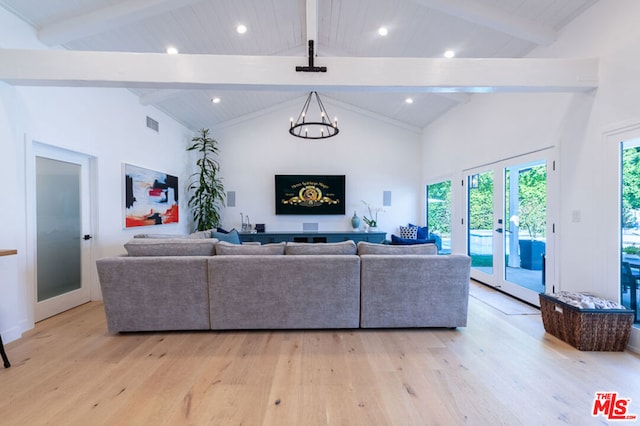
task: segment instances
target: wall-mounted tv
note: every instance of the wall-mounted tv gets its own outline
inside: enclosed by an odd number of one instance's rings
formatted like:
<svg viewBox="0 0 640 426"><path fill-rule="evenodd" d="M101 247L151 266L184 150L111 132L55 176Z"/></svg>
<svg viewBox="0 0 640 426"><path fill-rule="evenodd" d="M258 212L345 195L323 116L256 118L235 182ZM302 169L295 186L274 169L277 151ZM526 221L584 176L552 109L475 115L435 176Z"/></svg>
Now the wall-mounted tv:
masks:
<svg viewBox="0 0 640 426"><path fill-rule="evenodd" d="M275 175L275 210L277 215L345 215L345 175Z"/></svg>

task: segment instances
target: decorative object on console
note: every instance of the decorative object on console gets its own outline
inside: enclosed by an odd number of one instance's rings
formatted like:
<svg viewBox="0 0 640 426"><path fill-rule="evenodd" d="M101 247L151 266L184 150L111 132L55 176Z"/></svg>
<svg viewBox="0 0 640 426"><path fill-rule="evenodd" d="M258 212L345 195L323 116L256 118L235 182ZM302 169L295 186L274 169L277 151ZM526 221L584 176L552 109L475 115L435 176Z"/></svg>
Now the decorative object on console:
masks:
<svg viewBox="0 0 640 426"><path fill-rule="evenodd" d="M190 182L187 188L192 194L188 201L188 205L192 208L193 219L196 225L196 230L201 231L217 227L220 223L220 211L225 202L225 194L223 184L219 175L220 166L216 158L218 154L217 141L209 136L209 129L202 128L198 136L192 139L193 144L186 149L190 151L197 151L201 157L196 160L197 171L190 176Z"/></svg>
<svg viewBox="0 0 640 426"><path fill-rule="evenodd" d="M128 164L123 165L125 181L125 228L142 226L159 225L179 222L178 191L178 178L168 174L146 169Z"/></svg>
<svg viewBox="0 0 640 426"><path fill-rule="evenodd" d="M255 228L256 232L260 233L264 233L265 231L265 224L255 224Z"/></svg>
<svg viewBox="0 0 640 426"><path fill-rule="evenodd" d="M363 220L368 226L370 231L376 230L378 226L378 212L385 212L381 207L377 207L372 209L371 205L363 200L362 199L362 203L367 207L369 214L369 218L365 215L363 216Z"/></svg>
<svg viewBox="0 0 640 426"><path fill-rule="evenodd" d="M354 211L354 214L352 218L351 219L351 225L355 232L355 230L359 230L361 222L360 218L357 215L356 211Z"/></svg>
<svg viewBox="0 0 640 426"><path fill-rule="evenodd" d="M339 130L337 126L337 116L332 123L319 95L315 90L309 93L302 109L295 122L292 116L290 120L290 126L289 133L294 136L305 139L323 139L332 137L338 134ZM313 105L312 113L319 115L319 121L314 121L314 119L309 117L309 107ZM312 98L315 98L316 103L312 105Z"/></svg>

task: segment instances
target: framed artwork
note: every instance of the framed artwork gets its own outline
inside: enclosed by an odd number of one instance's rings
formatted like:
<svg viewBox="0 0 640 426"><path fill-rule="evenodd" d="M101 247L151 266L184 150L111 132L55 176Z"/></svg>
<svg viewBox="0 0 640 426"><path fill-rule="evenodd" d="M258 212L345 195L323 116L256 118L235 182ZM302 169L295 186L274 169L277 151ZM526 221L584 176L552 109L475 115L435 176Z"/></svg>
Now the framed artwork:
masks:
<svg viewBox="0 0 640 426"><path fill-rule="evenodd" d="M178 185L178 177L128 164L123 164L125 204L125 228L145 226L160 225L179 222Z"/></svg>

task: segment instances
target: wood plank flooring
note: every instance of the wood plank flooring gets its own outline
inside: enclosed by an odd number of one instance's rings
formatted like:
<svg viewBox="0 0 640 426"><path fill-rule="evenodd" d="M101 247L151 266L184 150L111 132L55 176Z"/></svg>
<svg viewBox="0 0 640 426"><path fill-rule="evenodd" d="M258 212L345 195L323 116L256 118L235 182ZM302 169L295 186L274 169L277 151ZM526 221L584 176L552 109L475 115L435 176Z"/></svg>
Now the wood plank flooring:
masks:
<svg viewBox="0 0 640 426"><path fill-rule="evenodd" d="M509 425L608 424L603 416L591 417L595 391L618 392L619 397L631 398L630 413L640 414L640 357L632 353L580 352L543 331L540 315L508 315L471 296L468 327L456 329L211 332L138 333L111 335L107 333L102 303L92 302L44 321L18 341L5 345L13 367L0 370L0 425L326 425Z"/></svg>

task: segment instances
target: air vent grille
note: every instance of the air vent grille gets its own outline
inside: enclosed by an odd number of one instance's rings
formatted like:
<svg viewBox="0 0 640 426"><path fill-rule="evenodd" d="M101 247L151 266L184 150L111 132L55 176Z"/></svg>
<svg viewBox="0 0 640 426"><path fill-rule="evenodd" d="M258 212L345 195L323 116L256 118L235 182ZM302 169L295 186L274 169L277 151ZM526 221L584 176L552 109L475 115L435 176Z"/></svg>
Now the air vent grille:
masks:
<svg viewBox="0 0 640 426"><path fill-rule="evenodd" d="M157 132L159 132L159 125L158 121L155 120L148 116L146 118L146 123L147 127Z"/></svg>

